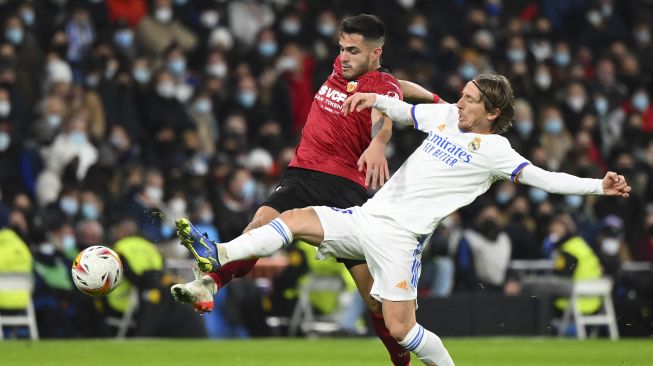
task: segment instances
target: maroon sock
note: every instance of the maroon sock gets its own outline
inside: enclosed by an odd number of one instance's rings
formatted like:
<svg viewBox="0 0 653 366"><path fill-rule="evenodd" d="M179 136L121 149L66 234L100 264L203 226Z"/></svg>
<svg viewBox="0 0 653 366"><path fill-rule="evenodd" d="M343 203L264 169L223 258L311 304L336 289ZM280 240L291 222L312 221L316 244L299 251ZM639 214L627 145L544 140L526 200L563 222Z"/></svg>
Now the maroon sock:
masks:
<svg viewBox="0 0 653 366"><path fill-rule="evenodd" d="M384 319L382 313L375 313L371 311L370 312L372 323L377 335L383 343L390 355L393 365L398 366L409 366L411 357L409 351L402 346L390 335L389 331L385 325Z"/></svg>
<svg viewBox="0 0 653 366"><path fill-rule="evenodd" d="M226 285L230 282L235 278L239 278L244 276L249 273L259 259L255 258L257 259L240 260L227 263L216 271L207 274L216 282L218 289L219 289Z"/></svg>

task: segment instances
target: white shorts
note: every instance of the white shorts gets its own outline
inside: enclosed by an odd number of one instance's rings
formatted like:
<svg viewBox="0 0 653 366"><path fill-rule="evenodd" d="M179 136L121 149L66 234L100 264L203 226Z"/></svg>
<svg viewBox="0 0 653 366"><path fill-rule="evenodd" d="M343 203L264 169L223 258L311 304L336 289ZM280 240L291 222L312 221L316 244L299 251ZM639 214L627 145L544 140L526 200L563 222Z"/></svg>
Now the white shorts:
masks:
<svg viewBox="0 0 653 366"><path fill-rule="evenodd" d="M374 216L365 212L359 207L343 209L320 206L312 206L320 219L324 232L324 240L318 248L318 255L352 259L366 259L374 281L370 294L378 300L403 301L416 299L417 293L417 284L421 270L421 254L424 244L419 242L414 234L400 227L393 221L383 217Z"/></svg>

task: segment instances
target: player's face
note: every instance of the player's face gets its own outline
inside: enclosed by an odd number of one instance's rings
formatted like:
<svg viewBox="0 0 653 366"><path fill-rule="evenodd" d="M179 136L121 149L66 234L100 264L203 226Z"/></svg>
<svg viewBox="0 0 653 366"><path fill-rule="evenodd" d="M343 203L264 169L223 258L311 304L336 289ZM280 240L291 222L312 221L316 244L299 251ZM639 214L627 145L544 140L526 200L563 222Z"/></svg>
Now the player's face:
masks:
<svg viewBox="0 0 653 366"><path fill-rule="evenodd" d="M339 55L342 67L342 73L345 78L349 80L355 79L361 75L378 67L378 62L381 51L381 47L374 47L373 42L366 42L363 36L359 34L355 34L341 33L339 41L340 51Z"/></svg>
<svg viewBox="0 0 653 366"><path fill-rule="evenodd" d="M458 126L461 130L466 132L487 133L491 133L492 122L487 120L491 113L486 110L483 102L481 99L481 92L470 80L463 89L461 97L457 103L458 111Z"/></svg>

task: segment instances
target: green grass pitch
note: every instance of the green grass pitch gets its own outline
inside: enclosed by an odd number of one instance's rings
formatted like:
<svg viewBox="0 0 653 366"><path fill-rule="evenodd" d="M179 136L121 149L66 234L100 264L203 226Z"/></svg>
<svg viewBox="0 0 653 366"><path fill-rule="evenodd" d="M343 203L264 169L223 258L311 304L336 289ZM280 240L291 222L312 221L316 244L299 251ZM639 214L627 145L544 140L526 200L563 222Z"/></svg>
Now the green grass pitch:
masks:
<svg viewBox="0 0 653 366"><path fill-rule="evenodd" d="M17 366L83 365L102 366L159 366L174 365L215 366L224 365L247 366L261 365L342 366L391 365L379 340L371 338L355 339L296 339L280 338L259 340L124 340L74 340L33 342L20 340L0 341L0 366ZM568 339L540 338L448 338L444 341L458 366L475 365L492 366L517 365L548 366L552 365L597 366L609 366L653 365L653 339L623 340L615 342L604 340L579 341ZM413 355L413 366L422 365Z"/></svg>

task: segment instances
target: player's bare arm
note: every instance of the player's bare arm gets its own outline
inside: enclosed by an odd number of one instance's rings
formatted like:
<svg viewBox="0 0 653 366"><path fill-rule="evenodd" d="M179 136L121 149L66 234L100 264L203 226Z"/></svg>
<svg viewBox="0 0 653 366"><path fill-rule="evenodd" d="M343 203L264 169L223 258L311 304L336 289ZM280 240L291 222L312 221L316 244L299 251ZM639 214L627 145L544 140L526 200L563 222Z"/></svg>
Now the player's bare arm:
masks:
<svg viewBox="0 0 653 366"><path fill-rule="evenodd" d="M367 186L371 186L372 189L376 189L378 181L379 187L383 186L389 177L389 170L387 161L385 155L385 146L390 139L392 134L392 122L384 115L376 110L372 110L371 117L372 121L371 132L372 139L369 146L362 154L357 163L360 172L366 169L366 174L365 181Z"/></svg>
<svg viewBox="0 0 653 366"><path fill-rule="evenodd" d="M410 81L404 80L398 80L401 89L403 94L404 100L414 104L427 103L448 103L435 94L428 90L420 85Z"/></svg>
<svg viewBox="0 0 653 366"><path fill-rule="evenodd" d="M394 98L372 93L356 93L345 100L342 107L341 112L345 115L354 111L360 111L366 108L375 108L372 110L377 110L387 116L394 124L401 125L412 125L413 123L411 112L413 105Z"/></svg>

